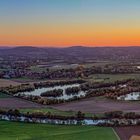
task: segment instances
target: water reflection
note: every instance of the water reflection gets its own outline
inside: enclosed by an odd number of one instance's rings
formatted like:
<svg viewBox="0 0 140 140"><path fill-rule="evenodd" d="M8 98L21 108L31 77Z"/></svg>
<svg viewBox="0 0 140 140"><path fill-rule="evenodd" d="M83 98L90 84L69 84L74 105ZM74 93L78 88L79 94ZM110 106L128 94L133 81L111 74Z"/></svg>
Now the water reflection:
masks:
<svg viewBox="0 0 140 140"><path fill-rule="evenodd" d="M125 101L133 100L131 101L136 100L140 100L140 92L135 92L125 95L123 95L117 98L119 100L127 100Z"/></svg>
<svg viewBox="0 0 140 140"><path fill-rule="evenodd" d="M47 87L35 89L34 91L30 91L18 93L15 95L20 95L18 94L23 95L29 95L40 96L40 94L45 92L55 90L62 89L63 91L63 96L58 97L54 98L56 97L46 97L49 98L54 99L52 98L59 99L64 99L65 100L73 98L74 96L78 97L83 96L85 96L86 92L82 91L79 91L77 94L73 95L67 95L65 92L65 91L67 88L78 87L81 85L79 84L73 84L71 85L67 85L59 86L49 87L45 88Z"/></svg>

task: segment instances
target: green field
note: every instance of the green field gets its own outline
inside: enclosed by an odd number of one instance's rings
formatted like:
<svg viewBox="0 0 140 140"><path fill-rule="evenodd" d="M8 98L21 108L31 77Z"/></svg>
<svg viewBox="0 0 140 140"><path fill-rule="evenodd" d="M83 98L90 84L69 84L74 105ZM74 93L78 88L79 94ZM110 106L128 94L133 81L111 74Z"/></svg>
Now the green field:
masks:
<svg viewBox="0 0 140 140"><path fill-rule="evenodd" d="M37 124L20 123L14 122L0 121L0 140L117 140L117 138L112 129L112 128L101 127L85 126L65 126L55 125Z"/></svg>
<svg viewBox="0 0 140 140"><path fill-rule="evenodd" d="M140 79L140 74L93 74L95 75L91 75L88 79L90 80L88 81L97 82L114 82L118 80L118 81L130 79Z"/></svg>
<svg viewBox="0 0 140 140"><path fill-rule="evenodd" d="M34 109L20 109L20 112L24 113L31 112L29 113L40 112L45 113L49 112L54 115L68 116L72 116L76 114L76 112L72 111L63 111L51 108L47 107L49 108Z"/></svg>
<svg viewBox="0 0 140 140"><path fill-rule="evenodd" d="M63 111L49 107L45 107L47 108L33 109L20 109L20 112L25 113L29 112L32 113L38 112L45 113L49 112L53 115L68 116L74 116L78 113L77 112L71 111ZM85 113L85 116L88 117L93 117L93 114L91 113Z"/></svg>

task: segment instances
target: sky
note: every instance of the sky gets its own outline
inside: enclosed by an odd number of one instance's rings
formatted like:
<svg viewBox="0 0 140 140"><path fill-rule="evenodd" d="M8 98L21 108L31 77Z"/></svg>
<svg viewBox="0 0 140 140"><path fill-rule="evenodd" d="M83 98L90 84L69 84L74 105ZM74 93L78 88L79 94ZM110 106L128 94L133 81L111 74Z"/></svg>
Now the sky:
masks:
<svg viewBox="0 0 140 140"><path fill-rule="evenodd" d="M0 0L0 46L49 46L62 47L79 45L86 46L140 46L140 0Z"/></svg>

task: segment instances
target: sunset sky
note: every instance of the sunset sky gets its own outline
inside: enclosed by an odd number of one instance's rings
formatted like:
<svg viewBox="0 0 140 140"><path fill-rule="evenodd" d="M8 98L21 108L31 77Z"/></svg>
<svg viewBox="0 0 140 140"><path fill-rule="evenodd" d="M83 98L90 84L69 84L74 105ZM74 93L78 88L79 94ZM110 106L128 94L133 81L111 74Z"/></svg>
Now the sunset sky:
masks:
<svg viewBox="0 0 140 140"><path fill-rule="evenodd" d="M0 46L17 46L22 45L45 46L56 46L60 47L77 45L92 46L130 46L134 45L136 46L140 46L140 0L0 0Z"/></svg>

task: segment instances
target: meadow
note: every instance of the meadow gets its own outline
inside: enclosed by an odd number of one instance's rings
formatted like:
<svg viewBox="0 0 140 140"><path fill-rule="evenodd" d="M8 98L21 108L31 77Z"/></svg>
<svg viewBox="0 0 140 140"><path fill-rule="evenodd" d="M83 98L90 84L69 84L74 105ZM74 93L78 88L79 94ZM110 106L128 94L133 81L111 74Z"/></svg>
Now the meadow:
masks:
<svg viewBox="0 0 140 140"><path fill-rule="evenodd" d="M118 80L118 81L130 79L140 79L140 74L138 73L136 74L97 74L91 75L88 79L89 81L94 82L99 82L110 83L114 82Z"/></svg>
<svg viewBox="0 0 140 140"><path fill-rule="evenodd" d="M117 140L117 137L114 132L112 128L101 127L85 126L72 126L54 125L38 124L20 123L16 122L12 122L0 121L0 140Z"/></svg>

